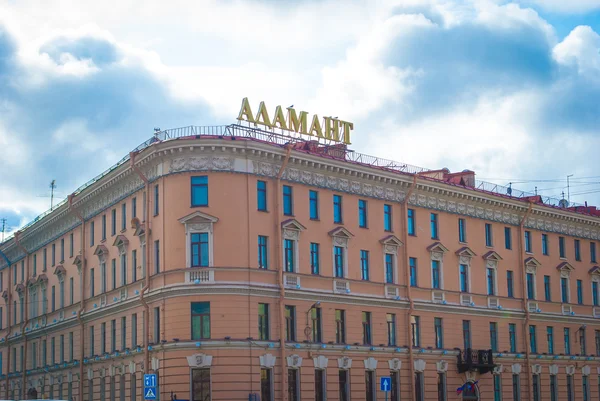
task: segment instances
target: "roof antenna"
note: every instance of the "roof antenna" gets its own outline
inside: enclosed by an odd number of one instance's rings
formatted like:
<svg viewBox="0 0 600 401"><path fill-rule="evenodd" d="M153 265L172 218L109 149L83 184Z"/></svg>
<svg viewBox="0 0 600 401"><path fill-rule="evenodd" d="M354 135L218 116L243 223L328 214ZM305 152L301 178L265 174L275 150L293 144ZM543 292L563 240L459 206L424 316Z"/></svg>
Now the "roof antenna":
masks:
<svg viewBox="0 0 600 401"><path fill-rule="evenodd" d="M512 182L510 182L508 187L507 189L507 193L510 197L512 194Z"/></svg>

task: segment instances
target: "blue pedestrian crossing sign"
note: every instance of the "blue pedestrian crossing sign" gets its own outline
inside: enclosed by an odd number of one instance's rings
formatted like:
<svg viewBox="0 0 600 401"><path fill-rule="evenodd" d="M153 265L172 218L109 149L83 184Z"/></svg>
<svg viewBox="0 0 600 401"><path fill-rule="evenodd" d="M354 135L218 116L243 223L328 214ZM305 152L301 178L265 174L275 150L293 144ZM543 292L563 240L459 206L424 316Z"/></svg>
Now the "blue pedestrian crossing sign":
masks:
<svg viewBox="0 0 600 401"><path fill-rule="evenodd" d="M388 392L391 391L391 377L387 376L389 377L380 377L380 391L384 392Z"/></svg>
<svg viewBox="0 0 600 401"><path fill-rule="evenodd" d="M156 389L157 385L157 374L144 374L144 400L157 400L157 393Z"/></svg>

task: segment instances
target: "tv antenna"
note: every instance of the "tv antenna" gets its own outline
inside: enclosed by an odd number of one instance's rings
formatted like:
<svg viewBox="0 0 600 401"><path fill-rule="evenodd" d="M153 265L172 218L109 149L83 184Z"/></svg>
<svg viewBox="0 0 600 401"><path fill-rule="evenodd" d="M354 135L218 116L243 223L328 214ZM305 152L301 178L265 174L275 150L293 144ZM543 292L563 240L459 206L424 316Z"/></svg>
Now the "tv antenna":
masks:
<svg viewBox="0 0 600 401"><path fill-rule="evenodd" d="M567 200L570 204L570 191L569 178L573 176L573 174L569 175L567 175Z"/></svg>
<svg viewBox="0 0 600 401"><path fill-rule="evenodd" d="M4 237L6 228L6 224L7 220L6 218L2 218L0 219L1 227L1 240L0 242L4 242Z"/></svg>
<svg viewBox="0 0 600 401"><path fill-rule="evenodd" d="M50 195L40 195L37 197L50 197L51 201L51 206L50 210L53 210L54 202L54 196L59 194L55 191L57 187L56 180L54 179L50 182L49 186L50 190Z"/></svg>

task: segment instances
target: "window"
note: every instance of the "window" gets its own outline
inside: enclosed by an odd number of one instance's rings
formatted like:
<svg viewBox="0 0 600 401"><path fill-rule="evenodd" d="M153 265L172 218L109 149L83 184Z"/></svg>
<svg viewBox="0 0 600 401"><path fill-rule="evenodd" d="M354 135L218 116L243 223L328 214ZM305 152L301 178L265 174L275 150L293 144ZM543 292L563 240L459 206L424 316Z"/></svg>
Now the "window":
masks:
<svg viewBox="0 0 600 401"><path fill-rule="evenodd" d="M432 260L432 287L435 289L441 289L440 265L440 262L436 260Z"/></svg>
<svg viewBox="0 0 600 401"><path fill-rule="evenodd" d="M60 336L59 351L60 363L64 363L65 359L64 344L64 335L61 334Z"/></svg>
<svg viewBox="0 0 600 401"><path fill-rule="evenodd" d="M388 284L394 283L394 254L385 253L385 271L386 283L390 283Z"/></svg>
<svg viewBox="0 0 600 401"><path fill-rule="evenodd" d="M582 376L582 387L583 397L582 401L589 401L590 399L590 391L588 379L588 376Z"/></svg>
<svg viewBox="0 0 600 401"><path fill-rule="evenodd" d="M415 224L415 214L413 209L408 209L407 226L408 235L412 235L412 236L416 235Z"/></svg>
<svg viewBox="0 0 600 401"><path fill-rule="evenodd" d="M136 218L137 216L137 201L136 197L133 197L131 201L132 217L132 218Z"/></svg>
<svg viewBox="0 0 600 401"><path fill-rule="evenodd" d="M513 388L512 386L513 397L513 401L521 401L520 395L520 378L519 374L514 374L512 376L513 378L512 382Z"/></svg>
<svg viewBox="0 0 600 401"><path fill-rule="evenodd" d="M313 220L318 220L319 218L319 195L317 191L311 190L309 192L309 203L310 219Z"/></svg>
<svg viewBox="0 0 600 401"><path fill-rule="evenodd" d="M123 203L121 206L121 230L124 231L126 230L127 213L126 212L126 203Z"/></svg>
<svg viewBox="0 0 600 401"><path fill-rule="evenodd" d="M122 317L121 320L121 348L123 351L126 347L127 349L127 343L126 334L127 326L126 317Z"/></svg>
<svg viewBox="0 0 600 401"><path fill-rule="evenodd" d="M55 286L52 286L52 294L51 292L52 300L52 307L51 311L54 312L56 309L56 299L55 301L56 293Z"/></svg>
<svg viewBox="0 0 600 401"><path fill-rule="evenodd" d="M435 317L434 320L435 343L435 345L436 349L443 349L444 347L443 334L443 322L442 318Z"/></svg>
<svg viewBox="0 0 600 401"><path fill-rule="evenodd" d="M549 254L548 239L548 235L546 234L542 234L542 253L543 255L547 255Z"/></svg>
<svg viewBox="0 0 600 401"><path fill-rule="evenodd" d="M390 374L391 382L390 401L400 401L400 375L398 371L391 371ZM340 401L342 401L341 398Z"/></svg>
<svg viewBox="0 0 600 401"><path fill-rule="evenodd" d="M210 339L210 302L191 302L191 335L192 340ZM137 315L135 315L135 326L132 317L132 329L137 327ZM132 346L137 345L137 339L132 339Z"/></svg>
<svg viewBox="0 0 600 401"><path fill-rule="evenodd" d="M463 292L469 292L469 272L468 265L464 264L460 264L460 291Z"/></svg>
<svg viewBox="0 0 600 401"><path fill-rule="evenodd" d="M595 330L595 342L596 356L600 356L600 330Z"/></svg>
<svg viewBox="0 0 600 401"><path fill-rule="evenodd" d="M288 401L300 401L300 391L299 374L299 370L290 368L288 370ZM199 400L204 400L208 398L208 394L203 398L194 398L194 401L196 400L201 401Z"/></svg>
<svg viewBox="0 0 600 401"><path fill-rule="evenodd" d="M565 355L569 355L571 354L570 339L570 329L568 328L564 328L564 349Z"/></svg>
<svg viewBox="0 0 600 401"><path fill-rule="evenodd" d="M575 260L577 261L581 261L580 242L580 240L576 239L574 241L574 246Z"/></svg>
<svg viewBox="0 0 600 401"><path fill-rule="evenodd" d="M63 262L65 258L65 252L64 254L65 247L64 242L64 238L61 238L60 245L60 261Z"/></svg>
<svg viewBox="0 0 600 401"><path fill-rule="evenodd" d="M42 366L46 366L47 364L47 340L45 339L43 340L42 341Z"/></svg>
<svg viewBox="0 0 600 401"><path fill-rule="evenodd" d="M203 401L211 399L211 368L202 368L200 369L192 369L191 388L192 389L191 396L191 401ZM298 398L291 399L290 397L290 401L298 401Z"/></svg>
<svg viewBox="0 0 600 401"><path fill-rule="evenodd" d="M577 300L578 304L582 305L583 303L583 295L582 280L578 280L576 281L577 289Z"/></svg>
<svg viewBox="0 0 600 401"><path fill-rule="evenodd" d="M580 354L582 356L587 354L586 349L586 328L584 327L580 327L582 328L578 329L579 334Z"/></svg>
<svg viewBox="0 0 600 401"><path fill-rule="evenodd" d="M209 233L191 233L191 242L190 246L191 256L191 267L209 267ZM260 235L259 237L259 249L260 247ZM158 247L156 247L156 251L158 254ZM259 253L259 259L260 257L260 251ZM260 267L260 260L259 265ZM158 266L157 271L158 273Z"/></svg>
<svg viewBox="0 0 600 401"><path fill-rule="evenodd" d="M504 228L505 240L505 248L509 250L512 249L512 238L511 229L510 227L506 227Z"/></svg>
<svg viewBox="0 0 600 401"><path fill-rule="evenodd" d="M161 241L158 240L154 241L154 256L155 274L158 274L160 271L160 242Z"/></svg>
<svg viewBox="0 0 600 401"><path fill-rule="evenodd" d="M537 351L537 347L536 330L536 326L534 325L530 325L529 328L529 332L530 352L536 355Z"/></svg>
<svg viewBox="0 0 600 401"><path fill-rule="evenodd" d="M424 401L425 399L424 382L424 376L423 372L415 372L415 400L418 401Z"/></svg>
<svg viewBox="0 0 600 401"><path fill-rule="evenodd" d="M459 218L458 221L458 228L459 242L464 243L466 242L466 226L465 219Z"/></svg>
<svg viewBox="0 0 600 401"><path fill-rule="evenodd" d="M496 284L496 269L494 268L487 268L487 285L488 295L496 295L496 288L495 290Z"/></svg>
<svg viewBox="0 0 600 401"><path fill-rule="evenodd" d="M102 241L106 240L106 214L103 214L101 220L101 237Z"/></svg>
<svg viewBox="0 0 600 401"><path fill-rule="evenodd" d="M532 389L533 401L541 401L540 394L541 393L539 375L537 374L533 374L532 377Z"/></svg>
<svg viewBox="0 0 600 401"><path fill-rule="evenodd" d="M310 257L311 269L311 273L316 275L320 274L320 245L317 243L311 243L310 246Z"/></svg>
<svg viewBox="0 0 600 401"><path fill-rule="evenodd" d="M363 338L363 344L371 344L371 313L369 312L362 312L362 316Z"/></svg>
<svg viewBox="0 0 600 401"><path fill-rule="evenodd" d="M565 238L563 237L559 237L559 254L560 258L566 258L565 247Z"/></svg>
<svg viewBox="0 0 600 401"><path fill-rule="evenodd" d="M573 380L573 376L569 375L567 375L567 400L569 401L573 401L575 400L574 391Z"/></svg>
<svg viewBox="0 0 600 401"><path fill-rule="evenodd" d="M70 249L70 257L73 257L74 251L74 236L72 232L70 235L70 241L69 245Z"/></svg>
<svg viewBox="0 0 600 401"><path fill-rule="evenodd" d="M551 302L551 293L550 276L546 275L544 277L544 287L545 301L550 302Z"/></svg>
<svg viewBox="0 0 600 401"><path fill-rule="evenodd" d="M446 373L442 372L438 373L437 385L438 401L445 401L447 400L446 395L447 397L446 378Z"/></svg>
<svg viewBox="0 0 600 401"><path fill-rule="evenodd" d="M384 230L390 232L392 231L392 206L388 204L384 204Z"/></svg>
<svg viewBox="0 0 600 401"><path fill-rule="evenodd" d="M268 263L267 244L268 238L265 236L259 235L258 238L258 264L259 268L266 269L268 269ZM207 232L204 235L208 236ZM207 248L208 244L206 244Z"/></svg>
<svg viewBox="0 0 600 401"><path fill-rule="evenodd" d="M359 200L358 202L359 218L359 227L363 228L367 228L367 219L368 221L367 212L367 202L364 200Z"/></svg>
<svg viewBox="0 0 600 401"><path fill-rule="evenodd" d="M153 332L154 342L156 344L160 343L160 307L155 307L154 310L154 334Z"/></svg>
<svg viewBox="0 0 600 401"><path fill-rule="evenodd" d="M409 258L410 276L410 283L411 287L417 287L417 262L416 258L411 257Z"/></svg>
<svg viewBox="0 0 600 401"><path fill-rule="evenodd" d="M360 252L361 258L361 276L362 280L369 280L369 251L365 250L361 250ZM337 267L336 269L336 278L337 276Z"/></svg>
<svg viewBox="0 0 600 401"><path fill-rule="evenodd" d="M114 353L116 350L116 320L114 319L112 320L111 321L111 353Z"/></svg>
<svg viewBox="0 0 600 401"><path fill-rule="evenodd" d="M90 241L90 247L94 246L95 241L94 237L95 231L95 222L93 221L91 222L90 223L89 233Z"/></svg>
<svg viewBox="0 0 600 401"><path fill-rule="evenodd" d="M513 296L514 298L514 288L513 271L508 270L507 273L507 296L512 298Z"/></svg>
<svg viewBox="0 0 600 401"><path fill-rule="evenodd" d="M554 344L553 331L553 327L549 327L551 326L547 327L547 334L548 354L550 354L550 355L554 354Z"/></svg>
<svg viewBox="0 0 600 401"><path fill-rule="evenodd" d="M338 195L333 195L334 218L334 223L338 224L342 224L342 196Z"/></svg>
<svg viewBox="0 0 600 401"><path fill-rule="evenodd" d="M438 234L438 218L437 214L431 212L430 217L430 224L431 238L434 239L439 239Z"/></svg>
<svg viewBox="0 0 600 401"><path fill-rule="evenodd" d="M257 183L257 209L260 211L267 211L267 185L265 181L258 180Z"/></svg>
<svg viewBox="0 0 600 401"><path fill-rule="evenodd" d="M90 326L89 329L89 340L90 352L89 356L91 357L95 355L94 347L95 339L94 326Z"/></svg>
<svg viewBox="0 0 600 401"><path fill-rule="evenodd" d="M599 288L598 283L597 281L593 281L592 284L592 291L593 305L595 306L599 306Z"/></svg>
<svg viewBox="0 0 600 401"><path fill-rule="evenodd" d="M72 276L69 281L70 291L70 305L73 305L74 301L74 280Z"/></svg>
<svg viewBox="0 0 600 401"><path fill-rule="evenodd" d="M557 382L556 375L550 375L550 401L558 401L558 386Z"/></svg>
<svg viewBox="0 0 600 401"><path fill-rule="evenodd" d="M322 343L322 331L321 312L321 308L316 307L311 309L312 331L312 342L317 343Z"/></svg>
<svg viewBox="0 0 600 401"><path fill-rule="evenodd" d="M284 215L291 216L293 215L293 190L291 186L285 185L283 187L283 211Z"/></svg>
<svg viewBox="0 0 600 401"><path fill-rule="evenodd" d="M568 303L569 301L569 287L568 278L562 277L561 280L561 299L563 303Z"/></svg>
<svg viewBox="0 0 600 401"><path fill-rule="evenodd" d="M112 259L111 262L111 273L112 289L115 289L116 287L116 259Z"/></svg>
<svg viewBox="0 0 600 401"><path fill-rule="evenodd" d="M269 304L259 303L258 308L258 322L259 340L270 340L269 319Z"/></svg>
<svg viewBox="0 0 600 401"><path fill-rule="evenodd" d="M349 371L347 370L340 369L339 372L339 401L350 401L349 375Z"/></svg>
<svg viewBox="0 0 600 401"><path fill-rule="evenodd" d="M469 320L463 320L463 325L462 323L463 329L463 338L464 348L465 350L471 348L472 341L471 340L471 325Z"/></svg>
<svg viewBox="0 0 600 401"><path fill-rule="evenodd" d="M137 250L132 250L132 264L131 262L132 270L132 282L136 282L137 280Z"/></svg>
<svg viewBox="0 0 600 401"><path fill-rule="evenodd" d="M261 401L273 401L272 373L272 369L265 368L261 368Z"/></svg>
<svg viewBox="0 0 600 401"><path fill-rule="evenodd" d="M54 244L52 244L51 249L51 265L53 268L56 264L56 245Z"/></svg>
<svg viewBox="0 0 600 401"><path fill-rule="evenodd" d="M285 314L286 328L285 326L286 334L285 332L286 337L286 341L291 342L296 342L296 327L295 323L296 319L296 310L295 306L285 305Z"/></svg>
<svg viewBox="0 0 600 401"><path fill-rule="evenodd" d="M121 277L121 285L123 286L127 284L127 255L124 253L120 255Z"/></svg>
<svg viewBox="0 0 600 401"><path fill-rule="evenodd" d="M132 314L131 321L131 340L132 348L136 347L138 346L137 341L137 314Z"/></svg>
<svg viewBox="0 0 600 401"><path fill-rule="evenodd" d="M596 251L596 243L594 242L590 242L590 259L592 263L596 263L597 262Z"/></svg>
<svg viewBox="0 0 600 401"><path fill-rule="evenodd" d="M411 316L411 322L412 342L412 346L415 347L419 347L420 345L420 317L418 316Z"/></svg>
<svg viewBox="0 0 600 401"><path fill-rule="evenodd" d="M388 342L388 346L395 346L396 344L396 316L397 315L388 313L386 316L387 324Z"/></svg>
<svg viewBox="0 0 600 401"><path fill-rule="evenodd" d="M525 231L525 252L531 253L532 251L532 243L531 232L529 231Z"/></svg>
<svg viewBox="0 0 600 401"><path fill-rule="evenodd" d="M154 216L158 215L159 213L159 186L157 183L154 188Z"/></svg>
<svg viewBox="0 0 600 401"><path fill-rule="evenodd" d="M493 385L494 397L494 401L502 401L502 393L501 376L496 374L497 375L493 375Z"/></svg>
<svg viewBox="0 0 600 401"><path fill-rule="evenodd" d="M533 273L527 273L527 297L528 299L535 300L535 284L534 280L535 278Z"/></svg>
<svg viewBox="0 0 600 401"><path fill-rule="evenodd" d="M339 246L335 246L334 249L334 261L335 277L338 278L343 278L344 276L344 258L345 260L344 253L344 248Z"/></svg>
<svg viewBox="0 0 600 401"><path fill-rule="evenodd" d="M107 283L106 276L106 263L102 262L104 263L101 263L101 287L102 293L106 292L107 290L107 286L106 281Z"/></svg>
<svg viewBox="0 0 600 401"><path fill-rule="evenodd" d="M485 226L485 237L486 245L487 247L491 247L493 246L492 229L492 225L488 223L486 223Z"/></svg>
<svg viewBox="0 0 600 401"><path fill-rule="evenodd" d="M284 256L285 272L295 272L295 241L290 239L284 239Z"/></svg>
<svg viewBox="0 0 600 401"><path fill-rule="evenodd" d="M111 234L112 236L116 235L116 209L112 209L111 214Z"/></svg>
<svg viewBox="0 0 600 401"><path fill-rule="evenodd" d="M512 323L509 323L509 336L510 352L512 353L516 353L517 347L516 328L516 324Z"/></svg>
<svg viewBox="0 0 600 401"><path fill-rule="evenodd" d="M376 401L375 391L376 383L375 372L373 371L366 371L365 374L365 381L366 401Z"/></svg>
<svg viewBox="0 0 600 401"><path fill-rule="evenodd" d="M495 322L490 322L489 326L490 334L490 347L493 352L498 352L498 338L497 323Z"/></svg>

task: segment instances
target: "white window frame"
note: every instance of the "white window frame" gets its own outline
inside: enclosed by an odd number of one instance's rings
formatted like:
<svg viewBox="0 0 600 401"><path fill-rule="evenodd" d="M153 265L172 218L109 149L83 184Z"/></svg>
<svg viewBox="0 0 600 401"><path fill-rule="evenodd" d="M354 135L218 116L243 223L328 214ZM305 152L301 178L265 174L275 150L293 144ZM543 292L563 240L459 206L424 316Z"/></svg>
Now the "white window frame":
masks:
<svg viewBox="0 0 600 401"><path fill-rule="evenodd" d="M445 290L444 281L444 264L443 262L444 256L448 249L438 242L428 248L430 252L430 264L429 262L430 270L430 278L431 288L435 290L439 289L433 287L433 261L439 261L440 279L440 286L439 290Z"/></svg>
<svg viewBox="0 0 600 401"><path fill-rule="evenodd" d="M387 284L393 284L397 285L399 283L398 264L398 258L399 248L404 244L395 236L391 235L379 241L383 247L383 254L382 258L383 264L383 275L384 279L383 281ZM386 283L386 254L392 254L393 283Z"/></svg>
<svg viewBox="0 0 600 401"><path fill-rule="evenodd" d="M571 285L570 274L573 269L571 265L567 263L565 263L559 268L561 281L560 283L561 293L560 291L561 297L561 303L564 304L563 300L563 296L562 279L565 278L567 279L567 303L570 304L572 303L571 292Z"/></svg>
<svg viewBox="0 0 600 401"><path fill-rule="evenodd" d="M192 234L197 234L208 233L208 244L209 260L208 267L214 267L214 242L213 227L216 222L218 222L218 218L199 211L193 213L178 220L184 225L186 237L185 236L186 246L186 267L191 269L191 238ZM144 270L144 277L145 275L145 268Z"/></svg>
<svg viewBox="0 0 600 401"><path fill-rule="evenodd" d="M285 221L281 225L282 235L281 246L283 251L281 254L281 262L283 267L284 273L300 273L299 248L299 243L300 235L301 231L307 229L295 219L290 219ZM286 240L290 240L294 242L293 268L294 268L293 272L285 272L285 257L286 259L285 244Z"/></svg>
<svg viewBox="0 0 600 401"><path fill-rule="evenodd" d="M345 280L349 278L348 263L348 246L350 238L354 235L344 228L340 227L335 229L329 233L332 238L331 255L332 259L332 276L335 279L345 279ZM343 248L344 252L343 265L343 269L344 273L343 277L336 277L335 272L335 246Z"/></svg>
<svg viewBox="0 0 600 401"><path fill-rule="evenodd" d="M599 306L593 304L594 291L593 284L594 282L597 283L597 289L598 295L597 293L597 298L599 301L599 305L600 303L600 276L598 272L592 272L591 275L590 290L592 298L591 299L592 306L597 307Z"/></svg>
<svg viewBox="0 0 600 401"><path fill-rule="evenodd" d="M535 301L539 300L538 299L537 288L537 270L540 265L538 261L532 257L527 260L525 265L526 274L529 273L533 274L533 293ZM525 293L522 295L527 299L527 280L525 276L525 289L524 287ZM534 300L529 300L532 301Z"/></svg>
<svg viewBox="0 0 600 401"><path fill-rule="evenodd" d="M499 292L498 289L498 266L499 262L502 258L495 252L491 252L483 256L485 260L485 271L486 289L488 293L485 295L493 297L498 297ZM489 286L487 278L487 270L491 268L493 273L494 279L494 295L489 295Z"/></svg>

